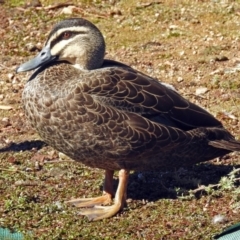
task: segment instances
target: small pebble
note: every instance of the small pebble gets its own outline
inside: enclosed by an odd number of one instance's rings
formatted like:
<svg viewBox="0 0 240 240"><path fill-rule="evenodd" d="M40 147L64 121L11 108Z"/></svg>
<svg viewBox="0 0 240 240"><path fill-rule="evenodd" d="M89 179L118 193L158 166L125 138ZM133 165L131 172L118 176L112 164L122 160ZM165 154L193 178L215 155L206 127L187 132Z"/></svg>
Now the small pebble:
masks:
<svg viewBox="0 0 240 240"><path fill-rule="evenodd" d="M196 91L196 95L200 95L204 94L208 92L208 89L205 87L199 87L201 88L197 88Z"/></svg>
<svg viewBox="0 0 240 240"><path fill-rule="evenodd" d="M227 221L226 217L222 215L216 215L217 216L214 216L212 221L214 221L212 222L216 224L219 223L223 223Z"/></svg>

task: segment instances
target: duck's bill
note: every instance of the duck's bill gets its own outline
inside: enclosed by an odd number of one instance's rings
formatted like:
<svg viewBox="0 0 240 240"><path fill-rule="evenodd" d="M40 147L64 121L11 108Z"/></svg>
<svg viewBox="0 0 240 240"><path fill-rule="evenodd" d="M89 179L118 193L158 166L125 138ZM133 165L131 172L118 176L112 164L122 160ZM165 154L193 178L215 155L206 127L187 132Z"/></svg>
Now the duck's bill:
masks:
<svg viewBox="0 0 240 240"><path fill-rule="evenodd" d="M33 70L38 68L49 63L53 62L58 57L51 55L49 46L45 46L36 57L23 64L19 66L16 70L17 73L22 72Z"/></svg>

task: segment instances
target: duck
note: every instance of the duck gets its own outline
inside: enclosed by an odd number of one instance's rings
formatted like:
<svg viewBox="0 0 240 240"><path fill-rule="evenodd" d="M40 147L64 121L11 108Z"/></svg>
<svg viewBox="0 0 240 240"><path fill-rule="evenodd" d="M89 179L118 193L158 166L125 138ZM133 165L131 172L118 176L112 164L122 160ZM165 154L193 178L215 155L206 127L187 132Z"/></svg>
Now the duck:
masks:
<svg viewBox="0 0 240 240"><path fill-rule="evenodd" d="M163 171L192 165L226 155L231 152L240 150L240 144L229 131L225 129L221 122L206 110L181 96L174 87L149 76L123 63L105 58L105 41L101 32L92 22L82 18L68 18L59 22L52 28L42 49L34 58L22 64L16 69L16 73L33 71L25 85L22 95L23 108L27 119L46 143L74 160L90 167L105 170L102 196L91 198L74 198L66 202L81 208L80 213L85 216L91 221L95 221L112 217L122 210L126 202L127 194L127 187L130 171ZM115 171L118 171L118 185L114 195L113 176Z"/></svg>

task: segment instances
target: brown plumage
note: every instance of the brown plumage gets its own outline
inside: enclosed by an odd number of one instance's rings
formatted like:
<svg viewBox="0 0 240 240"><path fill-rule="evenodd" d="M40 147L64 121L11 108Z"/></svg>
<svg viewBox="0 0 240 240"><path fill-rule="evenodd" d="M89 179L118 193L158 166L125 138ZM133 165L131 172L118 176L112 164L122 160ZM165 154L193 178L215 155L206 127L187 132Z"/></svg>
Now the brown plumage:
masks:
<svg viewBox="0 0 240 240"><path fill-rule="evenodd" d="M240 149L240 143L223 127L221 123L205 110L183 98L170 86L160 82L121 63L109 60L104 60L105 43L99 30L86 19L68 19L59 23L53 28L43 49L36 58L20 66L18 72L31 70L37 68L27 83L23 92L23 103L26 114L32 125L46 143L77 161L81 162L91 167L106 169L104 189L105 194L101 197L94 199L77 199L70 201L80 207L95 207L83 210L82 214L87 215L89 219L96 220L112 216L118 212L123 205L126 197L126 189L129 170L163 170L181 167L212 159ZM120 170L119 183L114 205L106 207L94 206L100 204L106 204L110 202L113 194L112 187L113 170Z"/></svg>

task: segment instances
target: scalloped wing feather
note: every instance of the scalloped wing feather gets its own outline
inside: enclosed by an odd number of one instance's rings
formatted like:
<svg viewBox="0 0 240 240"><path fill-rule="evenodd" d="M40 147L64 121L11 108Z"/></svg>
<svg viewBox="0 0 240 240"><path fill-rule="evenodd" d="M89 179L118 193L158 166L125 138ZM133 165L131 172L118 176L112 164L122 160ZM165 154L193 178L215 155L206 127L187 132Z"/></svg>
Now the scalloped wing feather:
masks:
<svg viewBox="0 0 240 240"><path fill-rule="evenodd" d="M166 119L178 128L185 130L190 130L199 127L222 127L222 124L204 109L188 101L171 88L160 82L128 67L127 68L119 66L117 67L111 67L95 70L94 77L87 77L83 84L88 84L88 88L87 93L92 94L90 95L101 97L100 101L104 101L113 106L128 111L133 111L148 118L154 115L158 114ZM91 82L87 80L91 78ZM93 73L89 72L90 76Z"/></svg>

